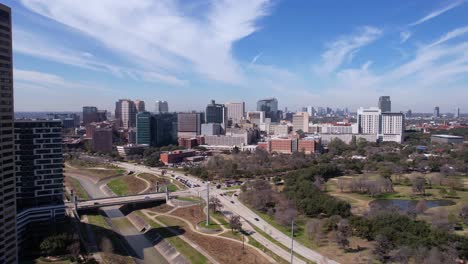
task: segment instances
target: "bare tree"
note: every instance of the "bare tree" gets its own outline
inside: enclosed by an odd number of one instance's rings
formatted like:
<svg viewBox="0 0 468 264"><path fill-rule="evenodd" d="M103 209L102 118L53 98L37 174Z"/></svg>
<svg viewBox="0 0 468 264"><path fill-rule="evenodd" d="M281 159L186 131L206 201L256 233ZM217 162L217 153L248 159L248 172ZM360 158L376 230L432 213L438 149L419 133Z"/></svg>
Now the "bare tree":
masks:
<svg viewBox="0 0 468 264"><path fill-rule="evenodd" d="M339 178L337 181L337 187L341 190L339 191L343 192L346 186L346 181L343 179Z"/></svg>
<svg viewBox="0 0 468 264"><path fill-rule="evenodd" d="M311 220L307 221L306 228L307 236L309 239L310 240L314 240L316 244L320 246L321 243L323 238L323 226L322 221L321 221L318 219L309 219Z"/></svg>
<svg viewBox="0 0 468 264"><path fill-rule="evenodd" d="M375 245L373 251L372 249L372 253L376 256L376 258L382 262L386 259L387 256L391 249L390 247L390 243L387 237L383 235L380 234L376 236L375 241Z"/></svg>
<svg viewBox="0 0 468 264"><path fill-rule="evenodd" d="M412 249L406 246L404 246L400 248L391 252L391 260L395 262L396 263L408 264L412 255L414 254Z"/></svg>
<svg viewBox="0 0 468 264"><path fill-rule="evenodd" d="M337 226L336 237L336 241L340 248L345 249L347 249L349 246L349 241L348 239L351 234L351 229L349 223L347 219L341 219Z"/></svg>
<svg viewBox="0 0 468 264"><path fill-rule="evenodd" d="M444 231L449 231L452 229L452 225L449 220L449 214L447 210L443 208L438 208L434 214L431 220L431 222L433 227Z"/></svg>
<svg viewBox="0 0 468 264"><path fill-rule="evenodd" d="M230 225L233 233L235 231L233 230L241 231L242 229L242 224L240 216L236 215L233 215L230 219Z"/></svg>
<svg viewBox="0 0 468 264"><path fill-rule="evenodd" d="M298 211L297 211L293 202L289 200L280 200L276 206L275 219L278 223L285 226L289 226L293 220L297 217Z"/></svg>
<svg viewBox="0 0 468 264"><path fill-rule="evenodd" d="M468 225L468 204L467 204L465 205L461 208L461 209L459 213L460 218L461 218L465 225Z"/></svg>
<svg viewBox="0 0 468 264"><path fill-rule="evenodd" d="M213 211L213 213L215 213L222 209L223 206L221 202L217 197L213 196L211 196L209 200L209 206Z"/></svg>
<svg viewBox="0 0 468 264"><path fill-rule="evenodd" d="M423 177L415 177L417 178L413 179L412 185L412 189L414 193L418 193L424 195L425 195L425 189L426 179Z"/></svg>

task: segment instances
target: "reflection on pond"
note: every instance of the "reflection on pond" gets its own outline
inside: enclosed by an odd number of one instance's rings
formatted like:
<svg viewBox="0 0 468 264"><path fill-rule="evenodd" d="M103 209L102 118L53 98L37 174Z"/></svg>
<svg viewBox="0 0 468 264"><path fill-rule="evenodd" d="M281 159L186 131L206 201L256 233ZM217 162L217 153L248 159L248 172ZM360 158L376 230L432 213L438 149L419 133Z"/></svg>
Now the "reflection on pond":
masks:
<svg viewBox="0 0 468 264"><path fill-rule="evenodd" d="M370 205L372 207L376 206L382 208L382 209L393 208L397 208L401 210L406 211L413 210L416 206L418 202L418 200L413 200L393 199L379 199L371 202ZM437 207L442 206L448 206L453 205L456 203L450 200L427 200L426 203L426 207L429 208Z"/></svg>

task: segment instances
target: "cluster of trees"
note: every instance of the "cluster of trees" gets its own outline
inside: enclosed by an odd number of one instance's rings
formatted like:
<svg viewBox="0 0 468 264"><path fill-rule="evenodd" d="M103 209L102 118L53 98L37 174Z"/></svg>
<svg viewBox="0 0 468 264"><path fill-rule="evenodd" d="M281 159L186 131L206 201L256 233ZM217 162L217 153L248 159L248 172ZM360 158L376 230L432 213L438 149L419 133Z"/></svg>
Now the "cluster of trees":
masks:
<svg viewBox="0 0 468 264"><path fill-rule="evenodd" d="M292 175L298 173L296 172L291 174L286 178L284 192L287 198L291 199L296 205L299 211L305 215L312 217L323 214L331 216L332 215L339 215L347 218L351 213L351 206L346 202L337 199L321 191L321 185L318 184L317 179L320 179L318 175L312 175L307 172L299 172L299 175Z"/></svg>
<svg viewBox="0 0 468 264"><path fill-rule="evenodd" d="M409 216L396 211L380 211L380 210L365 216L353 216L349 218L349 222L352 229L353 234L366 239L375 241L376 243L373 253L382 261L392 260L403 258L400 262L406 263L411 257L418 258L417 252L428 252L437 253L438 257L444 259L449 259L452 261L440 262L436 263L454 263L457 257L464 259L468 259L468 238L447 232L441 229L433 228L426 222L415 220ZM417 261L415 263L425 263Z"/></svg>
<svg viewBox="0 0 468 264"><path fill-rule="evenodd" d="M275 221L284 226L289 226L292 220L296 218L298 214L295 203L287 198L283 193L280 193L273 190L269 182L264 180L254 180L248 182L241 187L243 191L240 197L242 201L248 204L257 210L266 213L275 219Z"/></svg>
<svg viewBox="0 0 468 264"><path fill-rule="evenodd" d="M78 234L74 233L75 234L63 233L54 234L47 237L40 243L39 247L43 254L47 256L55 256L70 255L74 257L78 256L80 252L80 244Z"/></svg>
<svg viewBox="0 0 468 264"><path fill-rule="evenodd" d="M368 177L364 175L363 176L355 177L350 181L346 181L343 179L338 179L337 185L341 192L347 189L352 192L359 193L364 193L372 197L374 197L383 193L390 193L394 192L393 186L393 182L388 178L384 178L382 177L378 179L373 180Z"/></svg>
<svg viewBox="0 0 468 264"><path fill-rule="evenodd" d="M302 153L294 153L293 155L279 154L271 155L262 149L258 149L252 153L248 152L236 152L227 158L222 155L213 156L207 163L201 166L185 169L191 174L196 175L204 179L211 179L252 178L256 176L267 176L307 167L309 166L313 158L312 156L307 156Z"/></svg>

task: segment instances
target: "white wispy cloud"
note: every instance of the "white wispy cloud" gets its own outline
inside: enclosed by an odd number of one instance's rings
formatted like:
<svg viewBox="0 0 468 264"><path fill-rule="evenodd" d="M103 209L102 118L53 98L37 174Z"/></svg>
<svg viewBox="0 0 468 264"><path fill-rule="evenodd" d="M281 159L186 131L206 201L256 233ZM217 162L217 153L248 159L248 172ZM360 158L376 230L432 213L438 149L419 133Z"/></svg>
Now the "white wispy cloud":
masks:
<svg viewBox="0 0 468 264"><path fill-rule="evenodd" d="M466 1L464 0L459 0L452 3L447 6L440 9L434 11L425 16L418 20L408 25L411 26L415 26L423 23L436 17L441 15L446 12L464 3Z"/></svg>
<svg viewBox="0 0 468 264"><path fill-rule="evenodd" d="M260 57L262 56L262 52L259 53L255 56L253 57L250 63L250 65L255 64Z"/></svg>
<svg viewBox="0 0 468 264"><path fill-rule="evenodd" d="M150 73L155 69L161 69L174 75L190 72L193 67L196 72L208 79L231 83L239 82L243 77L239 64L233 56L232 49L234 43L258 30L257 20L269 14L270 0L224 0L218 1L210 0L203 7L191 6L176 0L152 1L147 0L131 1L118 1L110 0L88 1L84 5L82 1L57 0L53 1L31 0L21 0L22 4L30 10L70 27L97 41L117 55L124 58L132 64L138 65ZM158 71L155 75L162 74ZM198 15L192 15L196 11Z"/></svg>
<svg viewBox="0 0 468 264"><path fill-rule="evenodd" d="M405 43L412 35L413 34L409 31L403 31L401 32L400 33L400 43Z"/></svg>
<svg viewBox="0 0 468 264"><path fill-rule="evenodd" d="M466 26L464 27L458 28L449 32L448 32L437 40L429 45L429 47L439 45L450 40L468 33L468 26Z"/></svg>
<svg viewBox="0 0 468 264"><path fill-rule="evenodd" d="M343 63L346 59L351 60L352 58L359 49L373 42L377 39L383 34L382 30L375 27L365 26L366 27L359 28L354 34L341 37L337 40L327 45L327 50L321 55L322 59L322 63L314 67L314 70L318 73L329 73L333 72L339 68Z"/></svg>
<svg viewBox="0 0 468 264"><path fill-rule="evenodd" d="M74 66L90 70L110 73L118 77L128 77L158 83L162 82L168 84L178 86L187 85L187 81L163 72L146 71L140 67L130 68L103 62L92 54L88 52L84 51L75 50L71 48L67 48L61 43L55 42L36 33L29 32L20 27L15 27L13 36L15 44L13 49L17 52L28 55L60 63ZM34 42L34 46L29 44Z"/></svg>
<svg viewBox="0 0 468 264"><path fill-rule="evenodd" d="M428 107L443 103L455 105L464 105L464 100L468 95L468 89L463 89L465 83L459 81L464 79L468 73L468 42L459 42L451 44L447 42L448 36L458 36L462 34L449 34L450 32L429 44L420 46L416 51L412 59L404 63L383 72L375 73L370 70L368 62L359 68L350 68L337 71L337 78L335 83L326 87L321 95L323 99L330 98L350 102L375 102L375 98L384 93L395 98L394 102L411 107L415 105ZM455 30L451 32L462 32L462 30ZM439 98L444 98L443 102Z"/></svg>

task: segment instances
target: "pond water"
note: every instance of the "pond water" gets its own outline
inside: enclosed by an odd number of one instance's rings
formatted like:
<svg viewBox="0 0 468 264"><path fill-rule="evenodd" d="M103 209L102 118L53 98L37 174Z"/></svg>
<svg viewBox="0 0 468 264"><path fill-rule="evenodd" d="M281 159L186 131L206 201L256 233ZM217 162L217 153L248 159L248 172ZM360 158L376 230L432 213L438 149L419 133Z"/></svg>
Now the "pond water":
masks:
<svg viewBox="0 0 468 264"><path fill-rule="evenodd" d="M414 209L416 205L418 202L418 200L413 200L393 199L382 199L378 200L375 200L370 203L370 207L376 205L381 207L385 209L386 208L397 208L401 210L406 211ZM450 200L427 200L426 203L427 208L430 208L442 206L448 206L453 205L456 203Z"/></svg>

